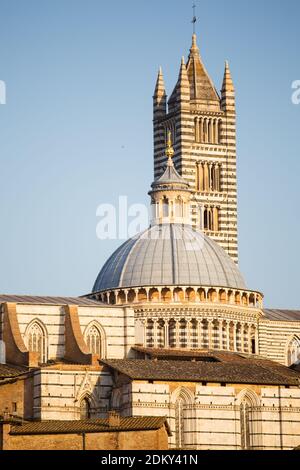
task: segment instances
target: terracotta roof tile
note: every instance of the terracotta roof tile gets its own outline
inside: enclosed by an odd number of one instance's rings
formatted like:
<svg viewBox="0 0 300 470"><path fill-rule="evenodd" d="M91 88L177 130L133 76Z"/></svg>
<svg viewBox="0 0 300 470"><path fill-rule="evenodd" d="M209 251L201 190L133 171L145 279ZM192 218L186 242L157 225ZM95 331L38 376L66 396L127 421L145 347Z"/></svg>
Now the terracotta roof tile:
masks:
<svg viewBox="0 0 300 470"><path fill-rule="evenodd" d="M160 429L165 424L169 433L169 428L166 418L162 417L141 417L137 418L129 417L120 417L120 426L109 426L108 419L89 420L81 421L52 421L30 422L26 422L22 424L12 426L10 433L15 435L36 434L56 434L87 433L97 433L106 432L127 431L152 430Z"/></svg>
<svg viewBox="0 0 300 470"><path fill-rule="evenodd" d="M0 380L5 379L14 378L24 374L25 373L29 370L23 367L13 366L15 365L0 364Z"/></svg>
<svg viewBox="0 0 300 470"><path fill-rule="evenodd" d="M244 358L244 360L215 362L168 360L141 360L137 359L125 360L103 360L101 362L111 368L116 370L132 379L139 380L185 381L200 382L225 383L243 383L267 385L293 385L298 386L300 382L300 375L286 367L279 364L275 365L272 361L255 359Z"/></svg>

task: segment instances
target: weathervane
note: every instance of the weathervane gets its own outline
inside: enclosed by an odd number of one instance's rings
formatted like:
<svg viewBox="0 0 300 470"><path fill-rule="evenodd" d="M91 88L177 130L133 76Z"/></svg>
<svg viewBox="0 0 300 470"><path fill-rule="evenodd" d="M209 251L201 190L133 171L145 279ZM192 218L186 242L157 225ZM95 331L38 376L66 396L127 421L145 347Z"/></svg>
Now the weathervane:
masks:
<svg viewBox="0 0 300 470"><path fill-rule="evenodd" d="M196 32L196 25L197 21L196 10L196 6L194 2L193 7L193 17L192 21L193 27L193 34L197 33Z"/></svg>

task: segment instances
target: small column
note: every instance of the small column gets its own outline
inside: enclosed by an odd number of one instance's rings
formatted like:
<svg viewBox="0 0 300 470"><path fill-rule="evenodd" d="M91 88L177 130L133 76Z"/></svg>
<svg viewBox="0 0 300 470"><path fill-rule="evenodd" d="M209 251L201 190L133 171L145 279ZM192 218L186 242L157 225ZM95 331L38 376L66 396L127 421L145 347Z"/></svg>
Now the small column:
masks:
<svg viewBox="0 0 300 470"><path fill-rule="evenodd" d="M223 322L221 319L219 322L219 349L222 350L223 350Z"/></svg>
<svg viewBox="0 0 300 470"><path fill-rule="evenodd" d="M254 325L255 331L255 350L256 348L255 354L258 355L259 355L259 337L258 328L255 326Z"/></svg>
<svg viewBox="0 0 300 470"><path fill-rule="evenodd" d="M147 347L147 320L143 320L142 322L143 326L143 341L144 347Z"/></svg>
<svg viewBox="0 0 300 470"><path fill-rule="evenodd" d="M212 329L213 331L212 325L213 327L213 320L209 319L211 320L208 320L208 341L209 349L212 350L214 349L213 344Z"/></svg>
<svg viewBox="0 0 300 470"><path fill-rule="evenodd" d="M226 338L227 340L227 350L230 351L230 328L231 322L229 321L227 321L226 330L227 334L226 332L227 338Z"/></svg>
<svg viewBox="0 0 300 470"><path fill-rule="evenodd" d="M209 190L209 173L208 166L207 162L205 162L204 167L204 188L205 192L208 192Z"/></svg>
<svg viewBox="0 0 300 470"><path fill-rule="evenodd" d="M214 232L218 232L219 230L218 212L218 209L219 208L215 207L213 209L213 228Z"/></svg>
<svg viewBox="0 0 300 470"><path fill-rule="evenodd" d="M194 122L195 128L195 142L197 143L199 140L199 123L198 118L195 118Z"/></svg>
<svg viewBox="0 0 300 470"><path fill-rule="evenodd" d="M157 320L153 320L153 325L154 329L153 327L154 335L154 348L157 348L158 346L158 337L157 330L158 322Z"/></svg>
<svg viewBox="0 0 300 470"><path fill-rule="evenodd" d="M159 303L163 302L162 301L162 288L158 288L159 298Z"/></svg>
<svg viewBox="0 0 300 470"><path fill-rule="evenodd" d="M203 141L203 118L201 117L198 124L199 126L199 142L202 143Z"/></svg>
<svg viewBox="0 0 300 470"><path fill-rule="evenodd" d="M204 189L204 172L203 165L201 162L198 167L199 171L199 190L202 192Z"/></svg>
<svg viewBox="0 0 300 470"><path fill-rule="evenodd" d="M248 324L248 353L251 354L252 354L252 350L251 337L251 324Z"/></svg>
<svg viewBox="0 0 300 470"><path fill-rule="evenodd" d="M198 348L201 349L202 349L202 320L198 320Z"/></svg>
<svg viewBox="0 0 300 470"><path fill-rule="evenodd" d="M234 352L237 352L237 321L234 321L233 324L233 344Z"/></svg>
<svg viewBox="0 0 300 470"><path fill-rule="evenodd" d="M189 320L186 321L187 333L187 349L192 349L191 340L191 321Z"/></svg>
<svg viewBox="0 0 300 470"><path fill-rule="evenodd" d="M134 303L138 303L138 296L139 290L138 289L134 289L135 294L135 298Z"/></svg>
<svg viewBox="0 0 300 470"><path fill-rule="evenodd" d="M179 348L180 346L180 341L179 326L179 321L176 320L176 331L175 335L176 339L176 348Z"/></svg>
<svg viewBox="0 0 300 470"><path fill-rule="evenodd" d="M214 143L218 144L218 122L215 118L214 123Z"/></svg>
<svg viewBox="0 0 300 470"><path fill-rule="evenodd" d="M208 119L206 118L204 123L205 129L205 143L208 143L209 142L208 127L209 127L208 124Z"/></svg>
<svg viewBox="0 0 300 470"><path fill-rule="evenodd" d="M165 321L164 331L165 341L164 347L167 348L169 348L169 322L167 321Z"/></svg>
<svg viewBox="0 0 300 470"><path fill-rule="evenodd" d="M209 192L212 192L212 165L210 162L208 165L208 173L209 177L208 181L209 187L208 185L209 189Z"/></svg>
<svg viewBox="0 0 300 470"><path fill-rule="evenodd" d="M220 165L218 164L217 163L215 167L216 177L216 188L217 192L220 192Z"/></svg>
<svg viewBox="0 0 300 470"><path fill-rule="evenodd" d="M243 322L241 325L241 349L243 353L246 352L245 349L245 343L244 338L245 340L244 336L245 332L245 325Z"/></svg>

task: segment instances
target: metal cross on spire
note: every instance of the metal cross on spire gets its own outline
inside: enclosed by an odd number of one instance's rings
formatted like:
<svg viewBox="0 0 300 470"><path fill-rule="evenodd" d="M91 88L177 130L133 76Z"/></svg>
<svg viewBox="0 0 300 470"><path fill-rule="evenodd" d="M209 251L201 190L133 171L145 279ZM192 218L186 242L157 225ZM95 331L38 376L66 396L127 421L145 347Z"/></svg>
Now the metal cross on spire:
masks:
<svg viewBox="0 0 300 470"><path fill-rule="evenodd" d="M193 17L192 21L193 27L193 34L197 33L196 32L196 25L197 21L196 10L196 5L194 2L192 9L193 7Z"/></svg>

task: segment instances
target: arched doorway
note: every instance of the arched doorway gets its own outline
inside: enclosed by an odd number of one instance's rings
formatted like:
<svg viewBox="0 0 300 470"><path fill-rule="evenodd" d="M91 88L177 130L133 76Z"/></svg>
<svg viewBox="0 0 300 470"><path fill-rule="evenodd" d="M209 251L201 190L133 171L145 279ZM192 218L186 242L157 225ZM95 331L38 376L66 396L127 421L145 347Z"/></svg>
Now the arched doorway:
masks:
<svg viewBox="0 0 300 470"><path fill-rule="evenodd" d="M80 420L86 420L91 418L91 410L90 399L89 401L88 397L85 397L81 400L80 405Z"/></svg>

